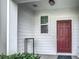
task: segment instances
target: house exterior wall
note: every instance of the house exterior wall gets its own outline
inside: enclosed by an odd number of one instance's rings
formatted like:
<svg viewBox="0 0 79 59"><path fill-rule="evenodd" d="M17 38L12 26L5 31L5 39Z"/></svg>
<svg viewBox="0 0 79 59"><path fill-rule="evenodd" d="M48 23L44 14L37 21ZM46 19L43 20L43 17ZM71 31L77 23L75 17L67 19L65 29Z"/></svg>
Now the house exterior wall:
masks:
<svg viewBox="0 0 79 59"><path fill-rule="evenodd" d="M7 0L0 0L0 54L3 53L5 54L6 52L6 47L7 49L6 44L7 44L6 41L7 36L6 38L7 26L6 27L7 23Z"/></svg>
<svg viewBox="0 0 79 59"><path fill-rule="evenodd" d="M27 7L26 8L22 5L19 5L19 10L18 8L19 12L18 16L19 14L18 19L18 52L24 52L24 39L27 38L33 38L34 36L34 11L33 11ZM30 52L31 52L31 51L30 50Z"/></svg>
<svg viewBox="0 0 79 59"><path fill-rule="evenodd" d="M51 10L47 10L37 11L36 15L35 16L35 52L40 54L44 54L57 55L61 55L59 54L64 55L62 54L67 55L76 55L77 54L78 42L77 40L79 39L79 35L78 37L79 33L78 35L79 30L78 25L79 27L79 15L78 17L79 13L78 9L72 8L68 8L70 9L61 9ZM57 37L56 39L57 35L57 31L56 33L57 28L56 30L57 27L56 26L56 21L59 20L69 20L67 19L72 20L72 53L57 53ZM40 24L40 16L48 16L49 17L48 21L49 20L48 26L48 30L49 30L48 34L41 34L40 31L40 27L41 29Z"/></svg>
<svg viewBox="0 0 79 59"><path fill-rule="evenodd" d="M8 36L7 41L7 54L12 54L17 52L17 19L18 11L18 7L16 3L12 0L9 0L9 7L8 5L9 8L8 13L9 11L8 16L9 14L9 19L6 21L8 21L7 24L7 29L8 27L7 34L7 38Z"/></svg>
<svg viewBox="0 0 79 59"><path fill-rule="evenodd" d="M79 35L78 37L79 33L78 35L79 30L78 25L79 27L79 18L78 14L79 16L79 11L78 11L79 9L77 8L78 9L74 8L62 9L52 10L54 11L50 10L43 10L35 12L35 14L30 10L26 8L25 9L21 7L19 10L19 20L18 18L19 22L18 25L19 23L18 32L18 50L22 52L24 52L24 38L29 38L30 36L30 38L34 37L35 39L35 53L45 55L44 57L47 55L71 55L76 56L78 52L77 51L78 47L78 43ZM67 19L72 20L72 53L57 53L57 47L56 43L57 45L57 41L56 34L57 36L56 31L56 21L59 20L69 20ZM40 17L43 16L48 16L48 21L49 19L48 24L48 34L41 34L40 31ZM49 56L50 59L53 58ZM33 18L34 17L36 18Z"/></svg>
<svg viewBox="0 0 79 59"><path fill-rule="evenodd" d="M16 40L17 36L17 5L11 0L0 0L0 54L4 53L5 54L9 54L9 51L11 53L15 53L16 50L17 52L17 47L16 49L17 45L17 38ZM10 4L10 5L9 6L9 4ZM9 8L10 8L10 9L9 10ZM10 18L9 19L9 17L10 17ZM9 30L10 30L10 31L9 32ZM9 34L10 34L10 35L9 36ZM15 48L14 49L14 47L15 47Z"/></svg>

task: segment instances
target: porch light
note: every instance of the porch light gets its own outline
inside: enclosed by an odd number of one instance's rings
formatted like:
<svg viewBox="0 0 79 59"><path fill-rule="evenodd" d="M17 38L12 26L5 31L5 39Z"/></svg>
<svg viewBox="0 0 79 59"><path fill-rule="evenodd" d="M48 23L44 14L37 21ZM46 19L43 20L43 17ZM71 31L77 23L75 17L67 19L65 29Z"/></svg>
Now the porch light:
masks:
<svg viewBox="0 0 79 59"><path fill-rule="evenodd" d="M53 0L49 0L49 3L52 7L55 3L55 1Z"/></svg>

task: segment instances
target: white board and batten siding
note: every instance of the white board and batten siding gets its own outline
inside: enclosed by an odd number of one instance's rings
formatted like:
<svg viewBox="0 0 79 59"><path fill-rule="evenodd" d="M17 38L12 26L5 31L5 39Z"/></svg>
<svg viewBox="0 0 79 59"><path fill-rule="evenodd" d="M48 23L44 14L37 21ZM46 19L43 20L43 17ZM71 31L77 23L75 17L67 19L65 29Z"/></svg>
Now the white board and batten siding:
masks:
<svg viewBox="0 0 79 59"><path fill-rule="evenodd" d="M7 28L7 0L0 0L0 54L4 53L5 55L6 53L6 48L7 48L6 46L7 42L6 44L7 39L6 41L7 35L7 30L6 32Z"/></svg>
<svg viewBox="0 0 79 59"><path fill-rule="evenodd" d="M24 38L33 37L35 38L35 53L40 54L55 55L60 55L61 53L58 54L57 51L57 40L56 36L57 38L56 25L56 21L59 20L69 20L67 19L72 20L72 53L63 53L66 55L74 55L75 56L77 54L78 42L77 40L79 39L78 33L79 31L79 27L78 29L79 23L78 10L74 9L70 8L72 9L63 9L65 10L60 9L52 11L52 10L37 11L35 14L35 16L31 11L30 13L27 9L26 12L22 7L22 11L20 8L19 12L20 10L19 15L19 26L18 31L19 29L18 34L18 38L19 36L18 41L18 47L19 51L23 51L24 47L24 40L23 42ZM40 23L40 17L43 16L48 16L48 33L46 34L41 34L40 31L41 30ZM32 17L29 17L30 16Z"/></svg>

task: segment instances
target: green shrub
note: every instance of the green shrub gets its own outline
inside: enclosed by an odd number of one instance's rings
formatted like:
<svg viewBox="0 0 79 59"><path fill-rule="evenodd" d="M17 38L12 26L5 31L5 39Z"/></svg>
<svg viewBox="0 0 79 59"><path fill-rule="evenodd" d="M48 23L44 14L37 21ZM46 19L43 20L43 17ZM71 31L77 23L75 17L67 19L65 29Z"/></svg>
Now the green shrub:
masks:
<svg viewBox="0 0 79 59"><path fill-rule="evenodd" d="M1 54L0 57L0 59L40 59L39 55L35 55L30 53L15 53L17 54L7 55Z"/></svg>

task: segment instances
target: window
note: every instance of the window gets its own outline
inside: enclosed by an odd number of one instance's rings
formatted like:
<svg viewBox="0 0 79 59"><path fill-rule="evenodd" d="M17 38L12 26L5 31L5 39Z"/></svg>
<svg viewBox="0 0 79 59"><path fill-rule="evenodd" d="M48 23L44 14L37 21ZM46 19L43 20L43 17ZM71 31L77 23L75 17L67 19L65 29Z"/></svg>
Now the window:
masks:
<svg viewBox="0 0 79 59"><path fill-rule="evenodd" d="M48 22L48 16L41 16L41 24L47 24Z"/></svg>
<svg viewBox="0 0 79 59"><path fill-rule="evenodd" d="M41 33L48 33L48 16L41 16Z"/></svg>

